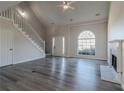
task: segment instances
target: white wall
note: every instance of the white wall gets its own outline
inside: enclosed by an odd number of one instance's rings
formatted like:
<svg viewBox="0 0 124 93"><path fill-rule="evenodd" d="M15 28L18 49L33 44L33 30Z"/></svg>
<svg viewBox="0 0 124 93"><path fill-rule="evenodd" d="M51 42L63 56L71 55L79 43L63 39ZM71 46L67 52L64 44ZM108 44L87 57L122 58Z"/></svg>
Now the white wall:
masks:
<svg viewBox="0 0 124 93"><path fill-rule="evenodd" d="M13 40L13 46L11 47L7 50L4 50L8 48L1 47L1 42L0 45L0 50L2 50L4 52L8 51L10 48L13 48L13 62L14 64L28 61L37 59L42 58L42 54L29 40L25 38L23 34L16 29L13 25L12 22L9 21L4 19L5 20L1 21L0 22L2 22L1 24L5 23L2 21L6 21L4 22L8 24L4 24L7 26L4 26L4 30L3 28L2 31L6 31L10 30L12 32L8 33L11 35L10 33L12 33L13 38L12 42ZM3 42L7 40L1 39L0 41ZM4 56L0 55L0 58ZM6 54L4 53L0 53L1 54ZM2 34L0 35L1 37L2 35ZM1 60L0 60L1 62L3 61ZM1 26L0 29L1 30ZM6 41L5 43L7 43ZM7 47L6 45L5 47Z"/></svg>
<svg viewBox="0 0 124 93"><path fill-rule="evenodd" d="M12 30L14 31L14 63L19 63L28 61L37 59L42 58L42 53L26 38L25 38L23 34L18 31L17 30L17 29Z"/></svg>
<svg viewBox="0 0 124 93"><path fill-rule="evenodd" d="M108 29L109 27L108 31L109 29L108 34L108 39L109 41L119 39L124 39L124 25L123 27L124 21L124 2L112 2L111 4L109 16L109 18Z"/></svg>
<svg viewBox="0 0 124 93"><path fill-rule="evenodd" d="M0 18L0 66L4 66L12 64L12 52L13 51L9 50L13 48L13 33L11 25L11 22L2 18Z"/></svg>
<svg viewBox="0 0 124 93"><path fill-rule="evenodd" d="M45 39L46 33L45 35L46 29L37 18L34 13L30 7L29 3L27 2L23 2L19 4L16 8L19 12L21 15L23 11L24 13L24 15L22 15L25 20L31 25L40 36L44 41Z"/></svg>
<svg viewBox="0 0 124 93"><path fill-rule="evenodd" d="M84 23L71 25L61 26L54 26L50 27L47 31L47 42L46 44L47 48L47 52L51 52L52 50L52 45L51 47L52 43L51 43L52 41L52 37L59 36L64 36L65 38L65 52L66 50L65 56L70 57L79 57L83 58L98 59L106 60L107 58L107 22L103 21L94 21L92 22ZM77 39L79 35L82 31L86 31L89 30L93 32L94 34L95 32L96 38L96 55L94 56L77 56L77 48L78 42L77 44Z"/></svg>
<svg viewBox="0 0 124 93"><path fill-rule="evenodd" d="M0 1L0 12L4 10L5 9L12 7L18 4L19 3L21 2L19 1L12 1L14 2L9 1L5 2L7 1Z"/></svg>
<svg viewBox="0 0 124 93"><path fill-rule="evenodd" d="M110 12L109 16L108 31L108 39L109 41L114 40L119 40L117 39L124 40L124 2L120 2L122 1L118 2L111 2ZM124 86L124 75L123 75L122 79L123 77L123 83L122 83ZM124 68L124 59L123 60L123 70ZM122 58L124 58L124 56L123 54ZM109 56L108 58L110 59ZM124 50L124 48L122 49ZM124 51L122 52L124 53ZM124 69L123 72L124 73ZM108 47L109 49L109 46ZM108 52L109 54L109 51Z"/></svg>

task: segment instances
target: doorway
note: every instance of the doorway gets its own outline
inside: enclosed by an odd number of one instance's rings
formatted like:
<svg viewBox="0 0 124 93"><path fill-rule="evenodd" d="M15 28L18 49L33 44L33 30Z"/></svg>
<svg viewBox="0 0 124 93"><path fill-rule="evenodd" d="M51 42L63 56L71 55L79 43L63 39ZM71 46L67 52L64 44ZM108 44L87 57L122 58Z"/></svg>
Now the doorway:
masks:
<svg viewBox="0 0 124 93"><path fill-rule="evenodd" d="M8 21L0 18L0 67L3 66L9 65L13 63L13 31L11 29L11 25L12 27L11 22Z"/></svg>
<svg viewBox="0 0 124 93"><path fill-rule="evenodd" d="M52 42L52 55L55 56L64 56L65 54L65 38L61 36L56 36L58 37L53 37Z"/></svg>

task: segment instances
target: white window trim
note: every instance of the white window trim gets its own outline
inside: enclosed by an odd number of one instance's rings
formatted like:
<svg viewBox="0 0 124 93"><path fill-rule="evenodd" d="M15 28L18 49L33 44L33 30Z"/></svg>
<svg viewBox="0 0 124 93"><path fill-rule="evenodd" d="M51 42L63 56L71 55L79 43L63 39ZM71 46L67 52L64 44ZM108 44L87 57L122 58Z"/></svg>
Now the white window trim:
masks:
<svg viewBox="0 0 124 93"><path fill-rule="evenodd" d="M81 56L95 56L96 55L96 37L95 37L95 34L92 31L89 31L91 33L94 35L94 38L82 38L80 39L80 36L83 35L83 33L88 31L84 31L79 34L77 42L78 41L78 44L77 44L77 54ZM90 42L89 41L90 47L92 42L91 42L91 39L95 39L95 42L93 46L94 46L94 51L95 53L94 54L88 54L88 51L86 52L87 54L79 54L79 40L86 40L89 39L90 40ZM82 43L82 47L83 47L83 43ZM91 47L90 50L91 50ZM83 41L82 41L83 42ZM87 42L86 43L87 43ZM87 45L86 46L87 46Z"/></svg>

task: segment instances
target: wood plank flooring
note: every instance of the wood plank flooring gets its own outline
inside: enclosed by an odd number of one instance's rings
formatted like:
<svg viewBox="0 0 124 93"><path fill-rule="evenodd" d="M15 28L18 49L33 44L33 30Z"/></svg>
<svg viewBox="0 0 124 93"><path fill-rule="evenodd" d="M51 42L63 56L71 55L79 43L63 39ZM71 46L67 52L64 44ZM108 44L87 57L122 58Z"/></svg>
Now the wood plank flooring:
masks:
<svg viewBox="0 0 124 93"><path fill-rule="evenodd" d="M120 85L114 83L103 81L100 78L100 64L102 64L106 65L106 62L104 61L92 60L82 59L70 58L52 57L47 57L49 58L45 58L33 61L14 65L1 68L0 69L0 90L2 91L6 90L13 91L120 91L122 90Z"/></svg>

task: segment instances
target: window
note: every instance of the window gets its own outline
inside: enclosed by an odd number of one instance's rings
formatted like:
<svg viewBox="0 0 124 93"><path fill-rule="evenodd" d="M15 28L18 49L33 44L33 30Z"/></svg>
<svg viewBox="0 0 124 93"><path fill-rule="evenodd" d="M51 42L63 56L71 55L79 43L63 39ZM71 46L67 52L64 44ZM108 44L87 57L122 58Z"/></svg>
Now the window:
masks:
<svg viewBox="0 0 124 93"><path fill-rule="evenodd" d="M54 55L54 51L55 45L55 37L53 37L52 40L52 55Z"/></svg>
<svg viewBox="0 0 124 93"><path fill-rule="evenodd" d="M65 52L65 38L63 36L62 41L63 44L61 45L63 45L62 50L64 56Z"/></svg>
<svg viewBox="0 0 124 93"><path fill-rule="evenodd" d="M95 55L95 37L94 33L93 33L90 31L85 31L81 33L78 38L78 54L81 55Z"/></svg>

